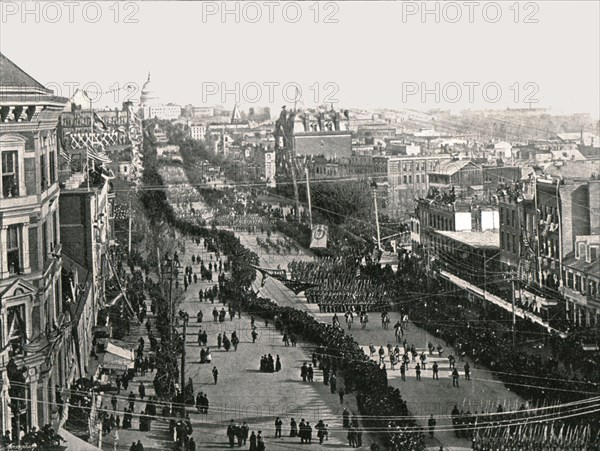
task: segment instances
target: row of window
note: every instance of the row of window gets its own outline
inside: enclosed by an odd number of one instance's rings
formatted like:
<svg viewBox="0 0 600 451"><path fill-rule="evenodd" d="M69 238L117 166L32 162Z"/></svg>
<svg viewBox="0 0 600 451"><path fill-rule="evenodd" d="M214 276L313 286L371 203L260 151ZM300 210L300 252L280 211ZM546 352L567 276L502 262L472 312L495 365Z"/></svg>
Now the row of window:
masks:
<svg viewBox="0 0 600 451"><path fill-rule="evenodd" d="M17 151L2 151L0 161L1 184L0 191L4 198L9 198L18 197L26 193L20 193L20 171ZM41 172L40 187L43 192L52 184L57 182L56 159L56 149L48 153L50 158L46 158L46 155L42 153L39 161Z"/></svg>
<svg viewBox="0 0 600 451"><path fill-rule="evenodd" d="M596 297L598 294L598 286L597 282L593 280L589 280L579 274L575 274L570 271L563 271L563 278L568 288L584 293L588 295Z"/></svg>
<svg viewBox="0 0 600 451"><path fill-rule="evenodd" d="M23 258L23 250L24 246L23 233L27 233L22 224L9 225L7 229L7 236L6 259L9 274L22 274L24 269ZM31 255L30 264L32 270L37 270L42 268L45 264L51 253L54 249L54 243L59 242L58 211L55 210L52 216L45 222L41 225L42 239L42 261L38 263L36 255ZM30 230L29 240L37 240L37 231ZM30 249L37 248L30 241Z"/></svg>
<svg viewBox="0 0 600 451"><path fill-rule="evenodd" d="M503 251L510 252L516 255L519 255L518 240L516 235L506 232L502 231L500 235L500 249Z"/></svg>
<svg viewBox="0 0 600 451"><path fill-rule="evenodd" d="M79 126L91 126L91 116L88 114L75 117L61 117L61 124L66 127ZM101 120L107 125L127 125L127 115L123 114L118 117L116 116L106 116L104 117L100 116Z"/></svg>
<svg viewBox="0 0 600 451"><path fill-rule="evenodd" d="M518 227L517 220L516 210L502 207L500 207L500 220L502 225L512 226L514 227Z"/></svg>
<svg viewBox="0 0 600 451"><path fill-rule="evenodd" d="M403 172L410 172L432 170L438 167L439 163L437 160L433 160L429 161L425 160L423 161L405 162L401 163L399 162L391 161L389 165L389 169L390 173L398 173L401 167Z"/></svg>
<svg viewBox="0 0 600 451"><path fill-rule="evenodd" d="M435 215L428 212L426 221L429 227L439 230L450 231L454 230L454 224L452 219L441 215Z"/></svg>

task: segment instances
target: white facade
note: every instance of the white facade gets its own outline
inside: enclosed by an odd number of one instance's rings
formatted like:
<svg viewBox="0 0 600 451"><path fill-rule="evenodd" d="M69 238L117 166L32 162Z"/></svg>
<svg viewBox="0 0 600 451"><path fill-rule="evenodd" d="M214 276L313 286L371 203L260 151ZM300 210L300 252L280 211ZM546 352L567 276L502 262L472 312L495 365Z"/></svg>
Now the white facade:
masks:
<svg viewBox="0 0 600 451"><path fill-rule="evenodd" d="M172 104L162 105L164 104L157 104L153 105L143 105L143 113L144 119L148 119L157 118L161 120L173 120L178 119L181 115L181 106Z"/></svg>
<svg viewBox="0 0 600 451"><path fill-rule="evenodd" d="M206 135L206 126L202 124L191 124L190 127L190 137L195 140L204 140Z"/></svg>

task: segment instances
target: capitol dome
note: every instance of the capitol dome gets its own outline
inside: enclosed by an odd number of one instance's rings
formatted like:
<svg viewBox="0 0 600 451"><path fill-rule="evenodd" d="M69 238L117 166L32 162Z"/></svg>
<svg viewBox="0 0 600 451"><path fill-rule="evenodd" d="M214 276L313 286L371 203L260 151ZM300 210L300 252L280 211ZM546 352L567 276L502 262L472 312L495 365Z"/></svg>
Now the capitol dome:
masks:
<svg viewBox="0 0 600 451"><path fill-rule="evenodd" d="M141 105L151 105L159 103L159 98L157 94L153 91L150 78L150 73L148 73L148 78L142 87L140 101Z"/></svg>

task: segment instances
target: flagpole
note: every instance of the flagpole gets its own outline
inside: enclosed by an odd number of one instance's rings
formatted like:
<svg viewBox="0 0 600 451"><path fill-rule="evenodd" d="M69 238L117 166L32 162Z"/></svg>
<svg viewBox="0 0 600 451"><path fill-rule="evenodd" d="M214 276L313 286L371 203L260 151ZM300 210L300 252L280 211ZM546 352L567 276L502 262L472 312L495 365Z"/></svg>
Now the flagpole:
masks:
<svg viewBox="0 0 600 451"><path fill-rule="evenodd" d="M305 167L306 180L307 192L308 205L309 213L310 228L312 232L313 224L312 214L311 197L310 190L309 175L309 171L308 167Z"/></svg>

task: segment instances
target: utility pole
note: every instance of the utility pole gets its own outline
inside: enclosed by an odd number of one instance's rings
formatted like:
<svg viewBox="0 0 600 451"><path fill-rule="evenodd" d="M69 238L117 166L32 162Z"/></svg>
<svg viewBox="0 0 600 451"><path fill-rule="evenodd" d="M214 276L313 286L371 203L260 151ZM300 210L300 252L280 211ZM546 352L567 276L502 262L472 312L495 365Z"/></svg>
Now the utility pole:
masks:
<svg viewBox="0 0 600 451"><path fill-rule="evenodd" d="M181 368L181 384L182 396L183 410L185 410L186 395L185 390L185 365L186 351L185 347L186 345L186 338L187 318L183 318L183 332L182 339L183 345L182 345Z"/></svg>
<svg viewBox="0 0 600 451"><path fill-rule="evenodd" d="M512 310L512 345L513 349L515 348L516 344L516 322L515 301L515 282L514 277L511 281L511 288Z"/></svg>
<svg viewBox="0 0 600 451"><path fill-rule="evenodd" d="M311 196L310 191L309 174L309 170L307 166L305 168L306 181L307 193L308 205L309 213L309 217L311 232L312 230L313 224L312 215Z"/></svg>
<svg viewBox="0 0 600 451"><path fill-rule="evenodd" d="M128 240L128 255L131 257L132 234L132 218L131 205L131 201L129 198L129 202L128 213L129 217Z"/></svg>
<svg viewBox="0 0 600 451"><path fill-rule="evenodd" d="M295 163L296 161L293 140L293 136L289 144L290 168L292 178L294 193L295 204L296 214L295 212L296 219L299 223L299 193L298 189L296 173L295 168Z"/></svg>
<svg viewBox="0 0 600 451"><path fill-rule="evenodd" d="M173 266L174 262L172 258L170 261L170 272L169 295L169 337L173 336L172 335L173 327L173 321L174 313L172 296L173 274Z"/></svg>
<svg viewBox="0 0 600 451"><path fill-rule="evenodd" d="M487 287L487 281L486 266L487 268L486 253L484 248L483 251L483 264L484 286L483 296L484 298L484 302L486 301ZM483 307L486 308L486 306Z"/></svg>
<svg viewBox="0 0 600 451"><path fill-rule="evenodd" d="M374 205L375 211L376 230L377 238L377 248L379 252L381 249L381 243L380 230L378 213L377 194L377 185L375 181L371 182L371 187L373 190Z"/></svg>

